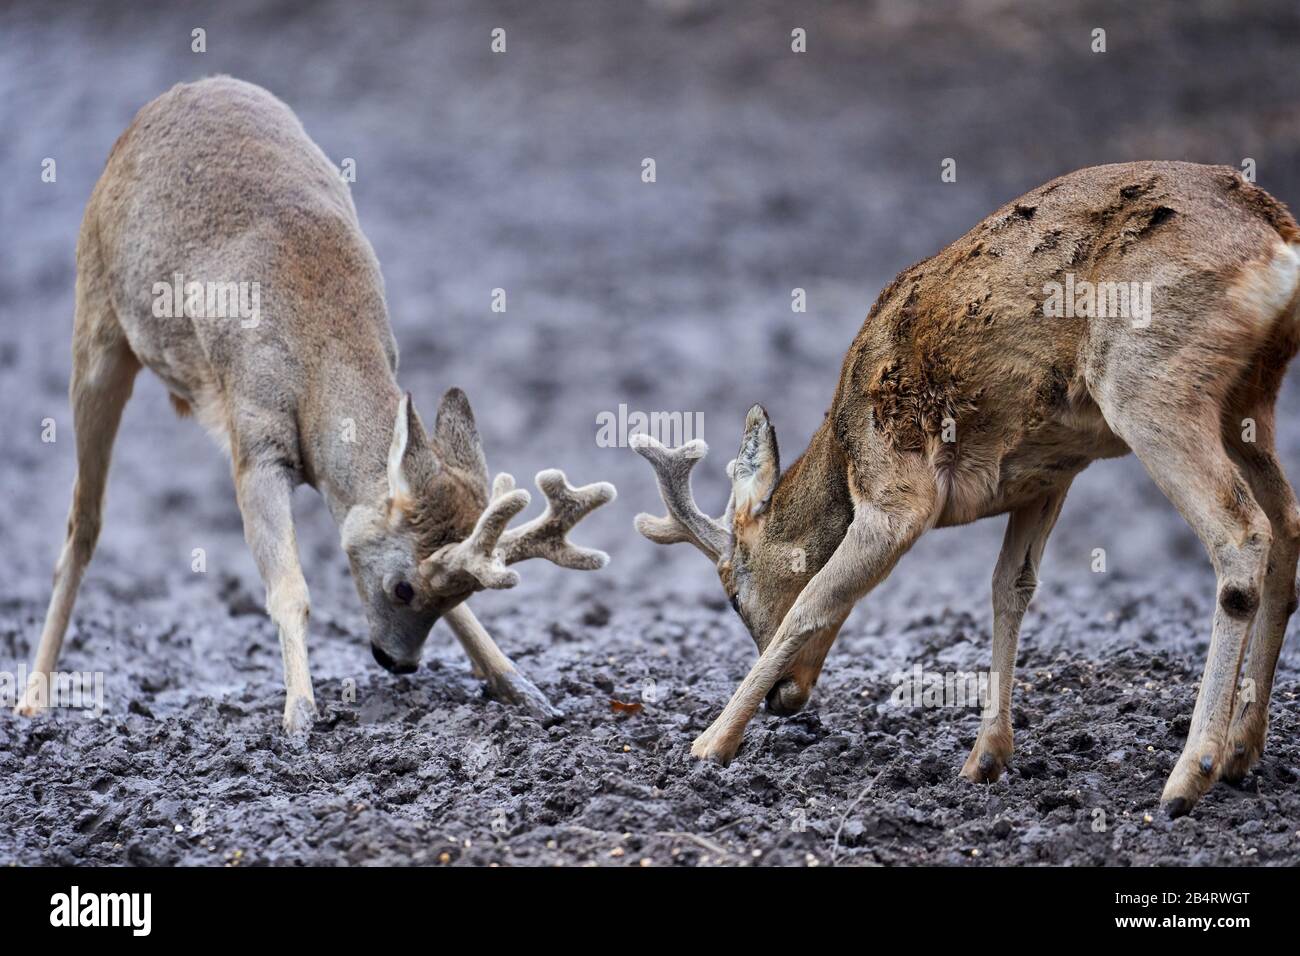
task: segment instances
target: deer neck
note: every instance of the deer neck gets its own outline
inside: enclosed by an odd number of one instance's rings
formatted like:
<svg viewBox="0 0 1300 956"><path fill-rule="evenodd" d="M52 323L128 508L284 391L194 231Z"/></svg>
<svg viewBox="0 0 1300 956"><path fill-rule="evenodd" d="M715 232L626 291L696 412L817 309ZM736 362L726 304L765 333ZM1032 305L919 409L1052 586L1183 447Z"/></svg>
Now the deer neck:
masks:
<svg viewBox="0 0 1300 956"><path fill-rule="evenodd" d="M378 506L387 497L387 459L401 395L395 376L382 355L368 362L353 356L350 361L339 362L315 382L314 393L303 405L299 415L306 480L320 491L336 522L341 525L348 511L356 505Z"/></svg>
<svg viewBox="0 0 1300 956"><path fill-rule="evenodd" d="M811 574L824 565L844 537L853 518L853 505L848 483L848 460L827 419L814 435L807 449L784 473L773 495L769 528L773 537L801 550L806 557L807 569Z"/></svg>

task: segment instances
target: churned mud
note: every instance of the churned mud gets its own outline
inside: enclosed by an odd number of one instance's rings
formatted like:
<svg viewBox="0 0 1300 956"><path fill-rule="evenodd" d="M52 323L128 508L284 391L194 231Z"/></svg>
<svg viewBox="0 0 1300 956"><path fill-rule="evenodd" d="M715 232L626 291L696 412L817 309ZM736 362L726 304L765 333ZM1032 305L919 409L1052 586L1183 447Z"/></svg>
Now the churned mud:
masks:
<svg viewBox="0 0 1300 956"><path fill-rule="evenodd" d="M687 547L657 548L633 534L633 515L660 507L651 471L630 449L597 444L597 415L628 410L701 412L713 454L697 469L696 496L717 511L747 405L765 401L789 462L821 420L844 352L877 292L900 269L958 236L997 205L1064 171L1092 163L1152 157L1256 164L1261 185L1300 206L1300 14L1292 3L1258 4L1250 18L1184 5L1083 4L1072 14L1005 4L827 4L789 14L774 4L592 3L355 7L240 2L159 12L13 4L0 13L0 543L0 670L13 674L29 660L41 623L76 466L67 388L75 236L81 211L113 141L139 106L175 82L223 71L263 84L288 102L332 159L355 158L359 217L383 264L404 383L428 415L446 386L464 386L476 409L491 464L520 478L557 465L574 481L613 480L621 495L574 534L614 556L596 575L525 565L521 587L471 602L498 642L567 716L549 728L485 696L448 630L435 628L419 673L394 678L372 663L359 606L328 514L308 488L296 498L300 549L313 600L310 654L323 719L304 743L282 738L279 648L241 532L227 464L194 422L176 420L157 381L142 375L118 437L100 548L87 574L61 667L103 676L103 714L0 715L0 863L259 864L1297 864L1300 860L1300 655L1293 636L1283 652L1266 755L1240 787L1216 786L1189 818L1164 820L1157 799L1183 743L1208 642L1214 581L1201 547L1133 459L1097 464L1076 483L1046 554L1039 594L1024 624L1015 694L1014 769L991 787L957 780L979 720L972 706L909 707L895 699L905 677L982 670L989 657L988 589L1003 519L928 535L848 621L806 712L784 720L760 713L730 768L698 764L687 752L753 662L754 650L703 558ZM1283 463L1300 481L1300 392L1290 380L1279 407ZM792 27L808 29L809 53L788 52ZM507 28L508 53L489 53L489 30ZM1108 53L1088 51L1095 26L1108 29ZM207 29L207 54L189 52L194 27ZM938 182L945 157L957 158L957 183ZM791 289L806 289L808 312L791 312ZM641 182L643 158L656 159L657 182ZM44 158L57 160L57 182L40 181ZM489 310L494 288L509 296L504 315Z"/></svg>

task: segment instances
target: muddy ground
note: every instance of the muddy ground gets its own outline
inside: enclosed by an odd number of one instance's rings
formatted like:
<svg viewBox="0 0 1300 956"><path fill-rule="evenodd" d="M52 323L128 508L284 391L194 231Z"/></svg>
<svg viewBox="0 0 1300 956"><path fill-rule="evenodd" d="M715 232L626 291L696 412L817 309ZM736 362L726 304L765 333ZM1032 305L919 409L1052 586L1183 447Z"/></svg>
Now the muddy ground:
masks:
<svg viewBox="0 0 1300 956"><path fill-rule="evenodd" d="M702 558L687 548L657 548L631 532L632 515L658 505L650 470L629 449L597 447L596 415L618 409L701 412L714 453L697 475L697 495L718 510L726 499L722 471L752 400L767 403L788 459L808 440L830 398L841 357L876 294L898 270L954 239L999 204L1062 172L1092 163L1152 157L1256 165L1262 185L1300 205L1300 12L1293 3L1027 4L972 2L776 5L697 2L306 5L239 1L190 6L9 4L0 15L0 670L27 663L40 628L75 468L67 390L75 234L81 211L112 143L138 107L176 82L224 71L263 84L288 101L332 159L356 159L355 202L384 268L405 385L429 416L443 388L461 384L474 402L492 466L523 476L555 464L576 480L614 480L621 497L586 523L580 536L615 559L598 575L527 566L521 588L471 602L501 645L568 716L550 728L484 696L448 631L437 626L418 674L394 678L374 665L334 526L309 488L296 498L300 546L313 599L312 666L324 718L303 745L280 736L280 660L221 454L195 424L174 418L159 382L143 375L118 437L102 541L83 587L61 666L105 674L104 715L0 716L0 863L195 864L587 863L602 864L1295 864L1300 861L1300 654L1293 639L1283 653L1267 753L1242 787L1217 786L1190 817L1170 823L1157 813L1158 794L1183 742L1208 641L1214 578L1199 544L1133 459L1096 464L1076 483L1050 545L1021 643L1014 771L989 788L956 779L978 723L972 708L904 708L890 702L899 671L982 669L989 656L988 586L1003 519L928 535L848 622L806 713L786 720L760 714L731 768L698 765L687 752L752 662L755 651ZM1300 393L1293 375L1282 396L1282 460L1300 478ZM507 54L489 53L489 30L507 28ZM788 52L794 26L808 29L808 54ZM938 182L942 158L958 159L957 183ZM791 288L807 289L808 313L791 313ZM507 314L489 311L494 287L508 290ZM1093 27L1107 29L1107 53L1089 51ZM640 182L642 158L656 158L657 183ZM207 53L190 52L193 28L207 29ZM610 701L643 701L640 714L614 713ZM57 182L40 181L43 158L57 160ZM206 550L207 572L191 571L192 549ZM1093 549L1106 549L1106 572L1093 572Z"/></svg>

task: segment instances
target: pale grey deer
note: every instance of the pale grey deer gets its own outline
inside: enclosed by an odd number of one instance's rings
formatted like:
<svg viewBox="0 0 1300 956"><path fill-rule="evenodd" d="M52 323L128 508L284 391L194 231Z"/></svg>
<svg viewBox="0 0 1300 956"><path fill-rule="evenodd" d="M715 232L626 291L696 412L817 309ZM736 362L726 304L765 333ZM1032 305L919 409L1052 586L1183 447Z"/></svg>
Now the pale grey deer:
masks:
<svg viewBox="0 0 1300 956"><path fill-rule="evenodd" d="M286 688L284 728L307 731L317 711L308 666L308 592L299 562L290 505L293 487L306 483L320 491L337 524L368 621L373 657L392 673L414 671L432 625L444 615L490 691L549 720L558 713L499 649L463 602L476 591L519 583L509 565L536 556L573 569L598 569L608 561L604 553L571 545L565 535L578 520L616 495L608 482L573 489L559 470L542 471L536 481L549 502L543 515L514 530L506 526L530 501L506 474L491 485L470 402L458 388L444 394L431 433L396 382L397 358L378 261L360 228L348 187L287 106L258 86L223 77L177 86L144 107L116 143L89 202L78 241L71 386L78 473L49 609L19 713L33 714L48 704L48 688L81 580L98 538L111 449L136 375L145 366L162 378L179 413L194 413L229 452L245 534L267 591L267 608L279 631ZM205 285L230 292L223 299L256 309L214 309Z"/></svg>

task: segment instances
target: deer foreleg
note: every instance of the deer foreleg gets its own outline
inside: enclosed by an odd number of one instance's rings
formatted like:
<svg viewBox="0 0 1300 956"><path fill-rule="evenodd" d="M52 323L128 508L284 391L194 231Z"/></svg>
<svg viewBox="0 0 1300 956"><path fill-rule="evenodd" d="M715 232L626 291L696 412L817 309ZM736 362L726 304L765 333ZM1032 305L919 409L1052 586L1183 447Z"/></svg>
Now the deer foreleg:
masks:
<svg viewBox="0 0 1300 956"><path fill-rule="evenodd" d="M888 513L872 503L859 501L855 507L855 516L845 536L827 563L814 575L785 616L776 633L721 714L692 745L692 756L728 764L742 742L745 727L769 692L787 674L801 651L810 644L831 640L858 600L881 581L924 529L932 510L926 502L903 514Z"/></svg>
<svg viewBox="0 0 1300 956"><path fill-rule="evenodd" d="M268 612L278 628L282 655L286 693L283 726L287 733L306 733L317 716L308 662L307 639L309 596L299 561L290 503L292 484L282 467L271 464L250 463L236 469L237 499L243 519L246 538L266 588Z"/></svg>
<svg viewBox="0 0 1300 956"><path fill-rule="evenodd" d="M462 603L446 613L445 620L461 644L470 660L475 676L485 681L491 695L498 700L520 706L544 723L550 723L563 718L563 713L552 705L535 685L520 673L514 664L499 648L466 604Z"/></svg>

